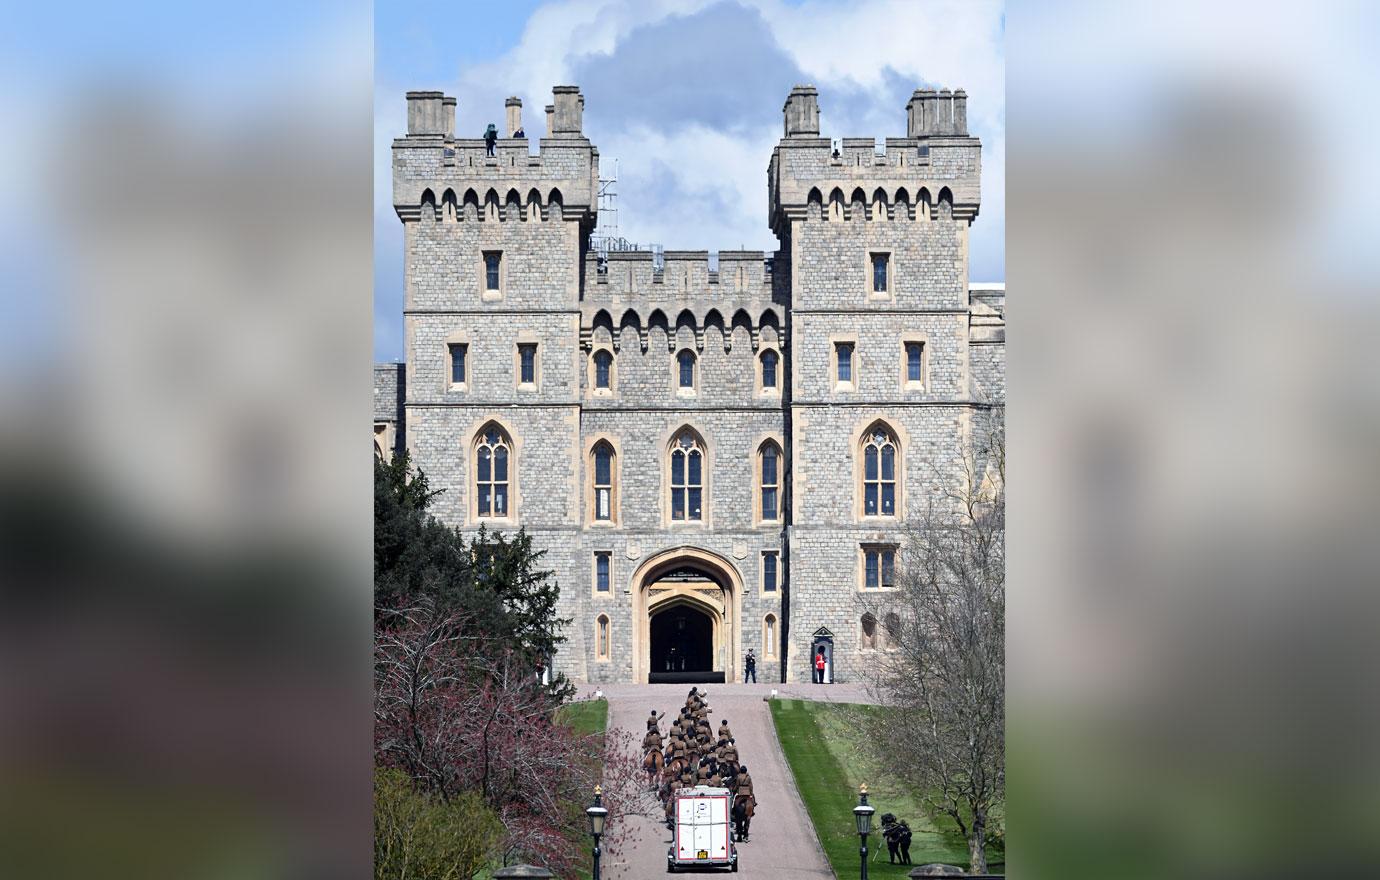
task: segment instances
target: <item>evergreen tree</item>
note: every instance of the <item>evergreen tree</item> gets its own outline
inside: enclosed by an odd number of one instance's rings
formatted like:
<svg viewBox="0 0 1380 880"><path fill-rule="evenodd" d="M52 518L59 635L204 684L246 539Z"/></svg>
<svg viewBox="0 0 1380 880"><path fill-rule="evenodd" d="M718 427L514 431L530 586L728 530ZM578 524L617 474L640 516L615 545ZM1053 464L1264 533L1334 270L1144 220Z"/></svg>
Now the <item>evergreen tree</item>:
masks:
<svg viewBox="0 0 1380 880"><path fill-rule="evenodd" d="M533 549L531 538L522 529L511 537L483 529L472 539L438 521L428 510L443 490L432 490L424 473L413 468L405 450L389 462L375 461L375 604L380 609L395 609L422 598L431 599L440 613L463 610L478 632L526 656L530 662L545 662L563 640L556 632L568 621L554 617L559 588L550 571L538 567L545 551Z"/></svg>

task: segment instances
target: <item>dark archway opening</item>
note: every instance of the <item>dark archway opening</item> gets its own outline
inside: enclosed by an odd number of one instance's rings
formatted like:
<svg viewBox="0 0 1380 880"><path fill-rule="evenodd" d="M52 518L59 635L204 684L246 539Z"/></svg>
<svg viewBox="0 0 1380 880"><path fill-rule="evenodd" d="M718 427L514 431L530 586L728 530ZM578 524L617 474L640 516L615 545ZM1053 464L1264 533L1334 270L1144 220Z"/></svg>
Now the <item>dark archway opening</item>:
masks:
<svg viewBox="0 0 1380 880"><path fill-rule="evenodd" d="M713 672L713 624L709 615L688 605L680 604L655 612L650 621L650 683L692 682L721 683L724 679L723 671Z"/></svg>

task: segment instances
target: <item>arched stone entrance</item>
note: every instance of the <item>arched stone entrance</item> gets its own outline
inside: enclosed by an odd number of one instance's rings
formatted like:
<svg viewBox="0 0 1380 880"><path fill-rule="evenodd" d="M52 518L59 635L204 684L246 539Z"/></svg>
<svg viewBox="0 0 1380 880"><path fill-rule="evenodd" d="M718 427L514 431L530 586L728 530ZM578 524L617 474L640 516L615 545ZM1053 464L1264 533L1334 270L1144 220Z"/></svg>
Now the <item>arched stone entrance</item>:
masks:
<svg viewBox="0 0 1380 880"><path fill-rule="evenodd" d="M669 607L665 604L650 613L649 639L650 673L708 673L714 670L716 621L711 613L698 609L691 603L682 603Z"/></svg>
<svg viewBox="0 0 1380 880"><path fill-rule="evenodd" d="M640 682L662 680L715 682L735 679L738 663L742 579L730 561L712 552L696 548L680 547L652 555L639 566L633 577L634 603L634 680Z"/></svg>

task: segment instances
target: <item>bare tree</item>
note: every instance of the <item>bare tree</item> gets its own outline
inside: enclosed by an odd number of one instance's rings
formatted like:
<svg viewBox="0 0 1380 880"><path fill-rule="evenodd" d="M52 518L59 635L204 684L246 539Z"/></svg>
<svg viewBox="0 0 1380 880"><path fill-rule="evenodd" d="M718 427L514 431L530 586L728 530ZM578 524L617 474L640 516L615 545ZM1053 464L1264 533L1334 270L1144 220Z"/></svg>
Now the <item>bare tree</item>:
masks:
<svg viewBox="0 0 1380 880"><path fill-rule="evenodd" d="M562 876L572 876L585 854L582 837L569 834L596 785L602 783L611 814L620 816L640 810L645 779L631 735L617 730L606 736L578 735L555 718L560 699L541 683L525 657L491 638L469 635L475 628L466 613L441 611L433 600L422 599L410 607L382 612L375 636L375 761L378 766L399 768L420 789L447 803L473 792L501 819L500 861L521 858L537 861ZM611 844L619 843L619 823L610 822Z"/></svg>
<svg viewBox="0 0 1380 880"><path fill-rule="evenodd" d="M923 515L908 523L893 592L865 603L875 619L886 619L886 650L879 653L872 684L891 709L873 732L876 749L934 810L951 818L968 841L970 873L985 873L987 838L1000 831L1000 819L991 814L1004 797L1004 417L1000 406L975 416L972 439L962 457L957 480L941 478L941 485L957 486L939 494Z"/></svg>

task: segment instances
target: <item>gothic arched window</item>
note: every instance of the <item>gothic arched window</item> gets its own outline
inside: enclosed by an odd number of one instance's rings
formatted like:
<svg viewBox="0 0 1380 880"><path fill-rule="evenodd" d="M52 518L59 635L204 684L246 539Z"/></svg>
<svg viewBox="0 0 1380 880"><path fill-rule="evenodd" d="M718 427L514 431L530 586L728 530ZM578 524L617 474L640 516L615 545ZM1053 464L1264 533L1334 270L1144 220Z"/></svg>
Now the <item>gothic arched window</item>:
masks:
<svg viewBox="0 0 1380 880"><path fill-rule="evenodd" d="M677 354L678 372L678 385L681 390L693 390L695 386L695 354L688 349L683 349Z"/></svg>
<svg viewBox="0 0 1380 880"><path fill-rule="evenodd" d="M782 456L780 448L772 441L768 441L761 446L759 454L759 462L760 520L765 521L775 521L780 519L780 477Z"/></svg>
<svg viewBox="0 0 1380 880"><path fill-rule="evenodd" d="M776 618L774 614L767 614L764 620L763 633L763 657L775 657L777 637Z"/></svg>
<svg viewBox="0 0 1380 880"><path fill-rule="evenodd" d="M881 425L870 429L863 439L863 513L867 516L895 516L896 487L897 483L896 474L898 447L893 435Z"/></svg>
<svg viewBox="0 0 1380 880"><path fill-rule="evenodd" d="M877 622L875 617L869 612L864 614L861 620L861 646L863 650L875 650L877 646Z"/></svg>
<svg viewBox="0 0 1380 880"><path fill-rule="evenodd" d="M593 516L596 521L610 521L614 519L615 503L614 491L615 487L615 454L611 445L605 441L600 441L594 448L592 453L593 475Z"/></svg>
<svg viewBox="0 0 1380 880"><path fill-rule="evenodd" d="M775 390L778 386L777 371L779 360L778 354L774 350L768 349L761 354L761 385L764 390L770 389Z"/></svg>
<svg viewBox="0 0 1380 880"><path fill-rule="evenodd" d="M703 492L704 450L698 438L690 430L683 430L673 442L670 459L671 471L671 503L672 519L676 521L701 521L703 517L702 510Z"/></svg>
<svg viewBox="0 0 1380 880"><path fill-rule="evenodd" d="M607 349L600 349L594 355L595 377L595 388L601 390L607 390L611 388L611 380L613 356Z"/></svg>
<svg viewBox="0 0 1380 880"><path fill-rule="evenodd" d="M511 443L505 432L495 425L488 425L479 436L475 446L476 513L477 517L509 517L510 499L510 485L512 477L512 460Z"/></svg>
<svg viewBox="0 0 1380 880"><path fill-rule="evenodd" d="M610 621L606 615L600 614L596 622L596 653L598 659L607 660L610 656Z"/></svg>

